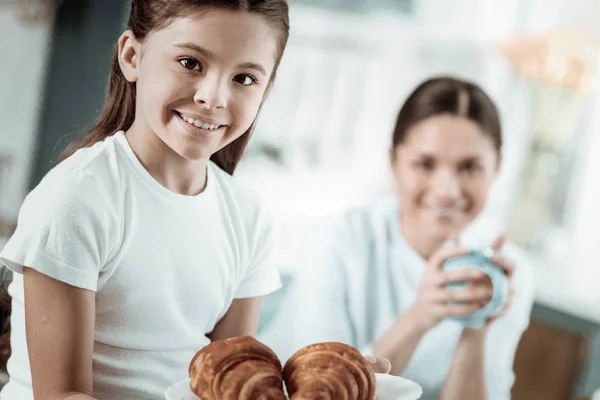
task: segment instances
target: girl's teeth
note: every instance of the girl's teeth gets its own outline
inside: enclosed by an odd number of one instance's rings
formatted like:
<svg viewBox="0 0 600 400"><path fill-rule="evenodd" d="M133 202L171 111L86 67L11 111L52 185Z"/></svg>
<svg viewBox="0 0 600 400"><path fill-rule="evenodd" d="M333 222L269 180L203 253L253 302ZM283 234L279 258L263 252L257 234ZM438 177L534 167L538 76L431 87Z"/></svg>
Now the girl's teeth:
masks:
<svg viewBox="0 0 600 400"><path fill-rule="evenodd" d="M204 129L214 129L218 128L219 125L210 124L188 117L182 115L182 119L191 124L199 128Z"/></svg>

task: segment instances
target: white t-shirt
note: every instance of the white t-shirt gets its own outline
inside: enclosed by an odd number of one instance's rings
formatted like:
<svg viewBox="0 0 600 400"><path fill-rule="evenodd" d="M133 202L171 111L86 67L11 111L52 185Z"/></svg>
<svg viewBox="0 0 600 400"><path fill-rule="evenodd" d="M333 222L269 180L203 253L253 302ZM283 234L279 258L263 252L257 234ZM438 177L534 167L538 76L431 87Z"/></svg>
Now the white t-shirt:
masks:
<svg viewBox="0 0 600 400"><path fill-rule="evenodd" d="M399 206L396 198L388 198L369 206L346 213L334 223L329 222L319 229L315 229L296 267L294 280L272 323L264 329L259 338L274 349L284 362L296 351L307 344L326 341L340 341L357 347L365 354L371 354L373 345L393 324L396 319L415 301L419 284L425 267L425 260L416 253L402 237L399 227ZM512 305L507 314L493 323L487 334L485 354L486 383L490 400L510 400L510 390L514 381L513 362L515 351L521 335L528 325L534 294L533 272L522 253L513 246L506 245L502 252L516 263L514 279L515 295ZM420 384L424 389L423 400L439 398L439 392L449 371L462 328L457 321L445 320L424 335L402 375Z"/></svg>
<svg viewBox="0 0 600 400"><path fill-rule="evenodd" d="M53 169L27 197L20 211L17 229L1 253L0 260L16 273L8 290L12 297L12 355L8 363L10 380L1 393L2 400L24 400L33 398L25 332L22 266L27 266L63 282L96 292L96 318L93 360L94 396L100 399L163 399L167 387L187 377L189 363L195 352L210 341L206 336L228 309L233 299L262 296L274 291L281 286L278 270L272 261L274 239L270 220L253 195L211 162L207 169L207 188L198 196L185 196L169 191L152 178L135 156L122 131L89 148L80 150Z"/></svg>

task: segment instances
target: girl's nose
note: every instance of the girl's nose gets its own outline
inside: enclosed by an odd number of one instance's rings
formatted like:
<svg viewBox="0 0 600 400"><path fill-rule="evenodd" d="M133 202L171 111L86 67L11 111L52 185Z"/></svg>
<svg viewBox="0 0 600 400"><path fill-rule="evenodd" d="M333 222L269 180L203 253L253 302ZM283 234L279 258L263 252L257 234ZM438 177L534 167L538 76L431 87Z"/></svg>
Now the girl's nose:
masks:
<svg viewBox="0 0 600 400"><path fill-rule="evenodd" d="M207 76L199 82L194 98L194 102L207 108L225 108L227 105L228 91L226 83L220 78L216 76Z"/></svg>

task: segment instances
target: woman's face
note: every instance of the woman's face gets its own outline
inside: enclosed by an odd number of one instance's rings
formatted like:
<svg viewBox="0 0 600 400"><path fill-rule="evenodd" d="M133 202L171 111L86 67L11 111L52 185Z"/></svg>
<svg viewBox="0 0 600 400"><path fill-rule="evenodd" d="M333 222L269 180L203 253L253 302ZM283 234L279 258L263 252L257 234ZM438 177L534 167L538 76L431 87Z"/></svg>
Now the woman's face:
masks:
<svg viewBox="0 0 600 400"><path fill-rule="evenodd" d="M422 120L410 128L404 141L391 151L391 164L401 202L403 224L418 228L423 234L443 240L450 234L465 227L477 217L485 206L489 190L497 171L499 156L491 137L482 131L478 124L468 119L448 114L442 114Z"/></svg>

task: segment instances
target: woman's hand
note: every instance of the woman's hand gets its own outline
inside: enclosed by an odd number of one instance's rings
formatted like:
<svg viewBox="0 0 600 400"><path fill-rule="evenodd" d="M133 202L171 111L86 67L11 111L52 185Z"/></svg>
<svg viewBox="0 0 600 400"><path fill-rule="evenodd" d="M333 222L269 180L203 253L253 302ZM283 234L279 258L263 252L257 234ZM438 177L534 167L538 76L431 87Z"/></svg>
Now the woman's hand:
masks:
<svg viewBox="0 0 600 400"><path fill-rule="evenodd" d="M375 357L368 355L364 357L369 363L374 373L388 374L391 370L391 365L390 361L384 358Z"/></svg>
<svg viewBox="0 0 600 400"><path fill-rule="evenodd" d="M508 281L508 291L506 300L503 305L503 306L497 313L487 320L485 328L487 327L496 320L506 314L512 303L514 295L513 274L515 266L513 262L504 257L500 252L505 241L505 236L503 235L498 238L495 241L491 246L495 253L490 259L493 264L501 268L504 272ZM491 288L491 281L489 285Z"/></svg>
<svg viewBox="0 0 600 400"><path fill-rule="evenodd" d="M445 261L453 257L467 254L468 250L462 247L452 246L441 248L431 257L426 266L419 287L416 300L407 312L410 316L410 320L420 328L427 331L434 327L444 318L450 316L465 316L473 313L490 300L493 292L490 284L485 283L487 275L476 268L449 270L442 270L441 267ZM463 289L447 288L447 284L459 281L467 282L467 287Z"/></svg>

